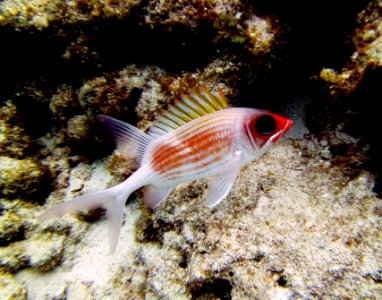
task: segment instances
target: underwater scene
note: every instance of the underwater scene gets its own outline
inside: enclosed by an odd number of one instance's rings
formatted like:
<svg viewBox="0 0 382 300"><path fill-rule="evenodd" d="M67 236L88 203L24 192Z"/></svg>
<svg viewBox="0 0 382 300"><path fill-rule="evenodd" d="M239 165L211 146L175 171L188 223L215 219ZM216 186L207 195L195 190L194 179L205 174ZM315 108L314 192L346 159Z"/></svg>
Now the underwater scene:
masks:
<svg viewBox="0 0 382 300"><path fill-rule="evenodd" d="M0 299L44 299L48 300L117 299L382 299L382 145L381 141L382 35L382 0L296 1L193 0L188 1L150 0L0 0Z"/></svg>

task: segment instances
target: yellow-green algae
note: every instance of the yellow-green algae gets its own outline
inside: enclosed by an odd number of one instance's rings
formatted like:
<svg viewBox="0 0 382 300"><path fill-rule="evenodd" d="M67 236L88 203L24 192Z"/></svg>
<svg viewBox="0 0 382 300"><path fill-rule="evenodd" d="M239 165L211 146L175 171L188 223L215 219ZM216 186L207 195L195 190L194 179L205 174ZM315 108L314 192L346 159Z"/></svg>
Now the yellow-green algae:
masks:
<svg viewBox="0 0 382 300"><path fill-rule="evenodd" d="M14 157L21 157L25 156L25 152L31 143L31 138L26 134L24 129L20 126L17 114L17 110L15 105L10 101L6 101L4 105L0 107L0 155L8 155Z"/></svg>
<svg viewBox="0 0 382 300"><path fill-rule="evenodd" d="M39 164L36 160L30 159L21 159L21 160L4 156L0 156L0 194L7 196L25 195L27 197L36 193L41 186L41 182L46 174L47 170Z"/></svg>
<svg viewBox="0 0 382 300"><path fill-rule="evenodd" d="M13 241L22 238L23 230L24 226L24 222L20 216L16 213L7 211L8 212L3 212L1 216L0 217L0 244L1 246L5 246L9 244Z"/></svg>
<svg viewBox="0 0 382 300"><path fill-rule="evenodd" d="M3 299L11 300L15 299L20 300L27 299L27 292L25 286L14 278L15 277L10 274L0 274L0 298Z"/></svg>
<svg viewBox="0 0 382 300"><path fill-rule="evenodd" d="M64 23L73 23L89 21L95 18L108 18L112 17L121 18L129 14L130 9L142 2L138 0L116 1L92 1L81 0L77 1L45 0L6 0L0 3L0 25L11 25L17 28L23 28L34 27L39 29L43 29L56 22Z"/></svg>
<svg viewBox="0 0 382 300"><path fill-rule="evenodd" d="M0 271L11 273L15 273L24 268L29 267L33 267L40 270L49 270L56 266L60 263L63 251L65 238L68 233L68 227L64 225L58 226L54 229L48 227L44 228L40 228L33 217L38 211L35 204L30 202L26 202L21 199L12 199L0 198L1 207L0 222Z"/></svg>
<svg viewBox="0 0 382 300"><path fill-rule="evenodd" d="M329 83L334 92L337 90L349 93L353 93L362 82L367 72L377 67L382 67L382 17L381 13L382 5L382 1L378 0L376 1L371 1L365 9L359 14L357 19L358 25L353 34L353 42L355 50L350 57L348 62L341 71L340 73L330 68L325 68L321 70L320 77Z"/></svg>

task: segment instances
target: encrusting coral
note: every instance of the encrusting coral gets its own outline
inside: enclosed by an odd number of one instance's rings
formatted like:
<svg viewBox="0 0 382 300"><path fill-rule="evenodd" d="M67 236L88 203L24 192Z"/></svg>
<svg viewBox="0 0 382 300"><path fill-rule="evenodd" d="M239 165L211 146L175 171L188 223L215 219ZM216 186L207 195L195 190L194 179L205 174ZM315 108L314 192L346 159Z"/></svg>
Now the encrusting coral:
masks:
<svg viewBox="0 0 382 300"><path fill-rule="evenodd" d="M17 115L17 109L11 101L7 101L4 105L0 107L0 155L7 155L18 158L24 157L26 154L26 152L31 143L31 138L26 134L24 129L19 125L19 121Z"/></svg>
<svg viewBox="0 0 382 300"><path fill-rule="evenodd" d="M46 169L37 162L30 159L25 159L19 160L4 156L0 156L0 188L2 196L20 196L29 197L34 194L38 193L42 187L41 182L44 181L46 174Z"/></svg>
<svg viewBox="0 0 382 300"><path fill-rule="evenodd" d="M5 299L21 299L19 300L27 299L27 292L23 284L17 281L12 275L8 274L6 275L0 276L0 298Z"/></svg>
<svg viewBox="0 0 382 300"><path fill-rule="evenodd" d="M353 37L354 51L349 59L349 61L340 73L339 73L332 69L328 68L322 69L320 76L322 79L333 85L334 91L335 93L337 89L348 93L352 93L357 89L369 72L377 67L382 67L382 17L380 12L382 7L382 1L372 1L368 4L367 8L360 13L357 20L358 26L355 30Z"/></svg>

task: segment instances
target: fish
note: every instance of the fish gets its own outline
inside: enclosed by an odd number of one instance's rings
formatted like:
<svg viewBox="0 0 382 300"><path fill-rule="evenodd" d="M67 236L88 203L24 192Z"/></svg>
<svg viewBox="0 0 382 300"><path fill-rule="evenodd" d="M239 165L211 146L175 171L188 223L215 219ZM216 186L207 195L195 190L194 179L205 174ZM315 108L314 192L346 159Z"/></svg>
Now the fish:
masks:
<svg viewBox="0 0 382 300"><path fill-rule="evenodd" d="M168 197L178 184L209 177L206 200L206 205L211 209L216 206L227 196L240 172L241 167L256 160L277 142L292 127L293 121L285 117L267 110L239 107L229 107L228 101L219 87L217 95L204 87L198 89L183 95L166 109L155 121L147 133L129 124L105 115L98 115L97 119L106 126L116 143L116 149L124 158L134 158L139 164L139 168L123 182L105 190L80 196L49 209L37 218L42 221L63 216L68 213L74 213L101 207L105 209L108 220L108 234L111 254L116 251L122 225L124 206L129 196L136 190L144 186L143 201L150 208L154 209Z"/></svg>

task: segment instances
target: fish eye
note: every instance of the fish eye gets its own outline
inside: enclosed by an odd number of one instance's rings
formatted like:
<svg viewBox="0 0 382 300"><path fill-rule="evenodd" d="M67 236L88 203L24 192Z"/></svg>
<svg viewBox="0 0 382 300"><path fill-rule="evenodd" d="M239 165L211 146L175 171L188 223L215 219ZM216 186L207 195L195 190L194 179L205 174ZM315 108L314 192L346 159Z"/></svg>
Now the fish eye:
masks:
<svg viewBox="0 0 382 300"><path fill-rule="evenodd" d="M272 116L268 115L265 115L260 117L256 120L255 127L256 132L261 135L267 135L273 132L276 128L276 122L274 118Z"/></svg>

